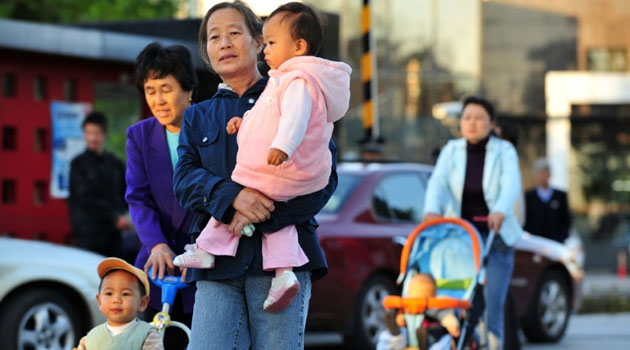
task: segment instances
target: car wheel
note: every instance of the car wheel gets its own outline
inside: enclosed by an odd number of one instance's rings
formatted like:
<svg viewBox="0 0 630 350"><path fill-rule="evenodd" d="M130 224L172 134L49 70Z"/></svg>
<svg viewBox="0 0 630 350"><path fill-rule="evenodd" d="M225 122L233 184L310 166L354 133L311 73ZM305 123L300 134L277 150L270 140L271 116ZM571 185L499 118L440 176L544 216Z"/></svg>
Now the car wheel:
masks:
<svg viewBox="0 0 630 350"><path fill-rule="evenodd" d="M564 275L557 271L547 271L543 276L540 282L533 300L533 305L526 316L526 321L523 325L524 332L530 342L558 342L564 334L567 326L570 314L570 298L568 284L567 280Z"/></svg>
<svg viewBox="0 0 630 350"><path fill-rule="evenodd" d="M48 288L24 290L6 301L4 310L0 314L0 324L4 325L0 329L0 341L8 345L7 349L27 350L34 349L50 349L71 350L78 342L81 328L76 308L64 295L54 289Z"/></svg>
<svg viewBox="0 0 630 350"><path fill-rule="evenodd" d="M351 336L348 340L352 348L363 349L374 349L376 344L378 334L384 327L383 319L384 309L382 302L387 295L391 295L398 294L398 289L392 279L382 275L377 275L370 278L364 285L355 308L354 323L354 329Z"/></svg>

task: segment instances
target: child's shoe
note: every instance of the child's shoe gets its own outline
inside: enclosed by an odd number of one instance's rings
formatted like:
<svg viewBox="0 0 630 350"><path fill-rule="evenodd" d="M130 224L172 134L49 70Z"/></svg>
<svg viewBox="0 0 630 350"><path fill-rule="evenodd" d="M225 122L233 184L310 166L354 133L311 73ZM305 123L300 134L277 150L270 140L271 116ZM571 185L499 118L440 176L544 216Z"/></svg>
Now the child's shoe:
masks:
<svg viewBox="0 0 630 350"><path fill-rule="evenodd" d="M199 248L197 244L190 244L185 246L185 252L179 255L174 258L173 263L175 266L191 268L209 269L215 267L215 256Z"/></svg>
<svg viewBox="0 0 630 350"><path fill-rule="evenodd" d="M285 309L290 304L292 300L300 291L300 285L293 271L285 270L280 277L274 277L272 280L272 284L267 298L264 303L264 310L270 312L279 312Z"/></svg>

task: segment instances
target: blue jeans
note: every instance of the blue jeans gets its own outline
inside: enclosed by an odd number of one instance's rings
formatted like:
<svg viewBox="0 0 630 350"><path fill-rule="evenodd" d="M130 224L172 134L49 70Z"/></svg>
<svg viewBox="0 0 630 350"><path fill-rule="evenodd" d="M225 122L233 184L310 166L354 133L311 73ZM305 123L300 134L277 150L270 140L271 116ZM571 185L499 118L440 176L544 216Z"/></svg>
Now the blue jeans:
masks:
<svg viewBox="0 0 630 350"><path fill-rule="evenodd" d="M210 350L221 349L248 350L251 345L252 350L281 349L291 350L304 348L304 333L311 292L311 282L310 271L295 272L301 287L300 292L286 309L278 313L263 312L263 305L271 285L272 276L260 275L244 275L232 279L217 281L198 281L192 323L192 329L189 350Z"/></svg>
<svg viewBox="0 0 630 350"><path fill-rule="evenodd" d="M514 264L514 249L505 244L498 234L493 241L486 268L486 284L484 290L485 301L486 305L485 316L485 320L490 337L502 343L504 330L504 308Z"/></svg>

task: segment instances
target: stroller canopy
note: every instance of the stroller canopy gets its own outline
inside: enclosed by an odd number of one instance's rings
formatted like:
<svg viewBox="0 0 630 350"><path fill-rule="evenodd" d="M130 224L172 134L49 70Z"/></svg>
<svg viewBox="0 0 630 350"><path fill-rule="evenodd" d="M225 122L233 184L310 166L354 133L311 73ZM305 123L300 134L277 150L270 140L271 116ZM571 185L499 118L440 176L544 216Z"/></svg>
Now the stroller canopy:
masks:
<svg viewBox="0 0 630 350"><path fill-rule="evenodd" d="M422 273L428 273L432 275L438 284L438 294L462 298L462 292L448 292L452 290L465 291L470 283L479 273L483 256L481 239L475 228L464 220L455 218L440 218L419 225L409 237L403 249L401 260L401 278L413 270Z"/></svg>

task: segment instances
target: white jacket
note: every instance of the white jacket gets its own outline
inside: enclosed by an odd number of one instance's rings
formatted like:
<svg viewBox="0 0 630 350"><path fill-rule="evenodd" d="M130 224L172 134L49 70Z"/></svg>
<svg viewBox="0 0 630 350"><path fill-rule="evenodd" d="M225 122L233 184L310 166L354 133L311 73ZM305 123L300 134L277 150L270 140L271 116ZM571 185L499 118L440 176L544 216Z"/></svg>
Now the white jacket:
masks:
<svg viewBox="0 0 630 350"><path fill-rule="evenodd" d="M485 200L490 212L501 212L505 217L499 233L505 243L510 246L520 237L523 231L513 212L514 204L521 192L521 179L517 155L512 144L504 140L491 136L486 146L482 183ZM425 199L424 212L453 217L461 217L461 205L466 172L467 144L464 138L449 141L441 152L429 182Z"/></svg>

